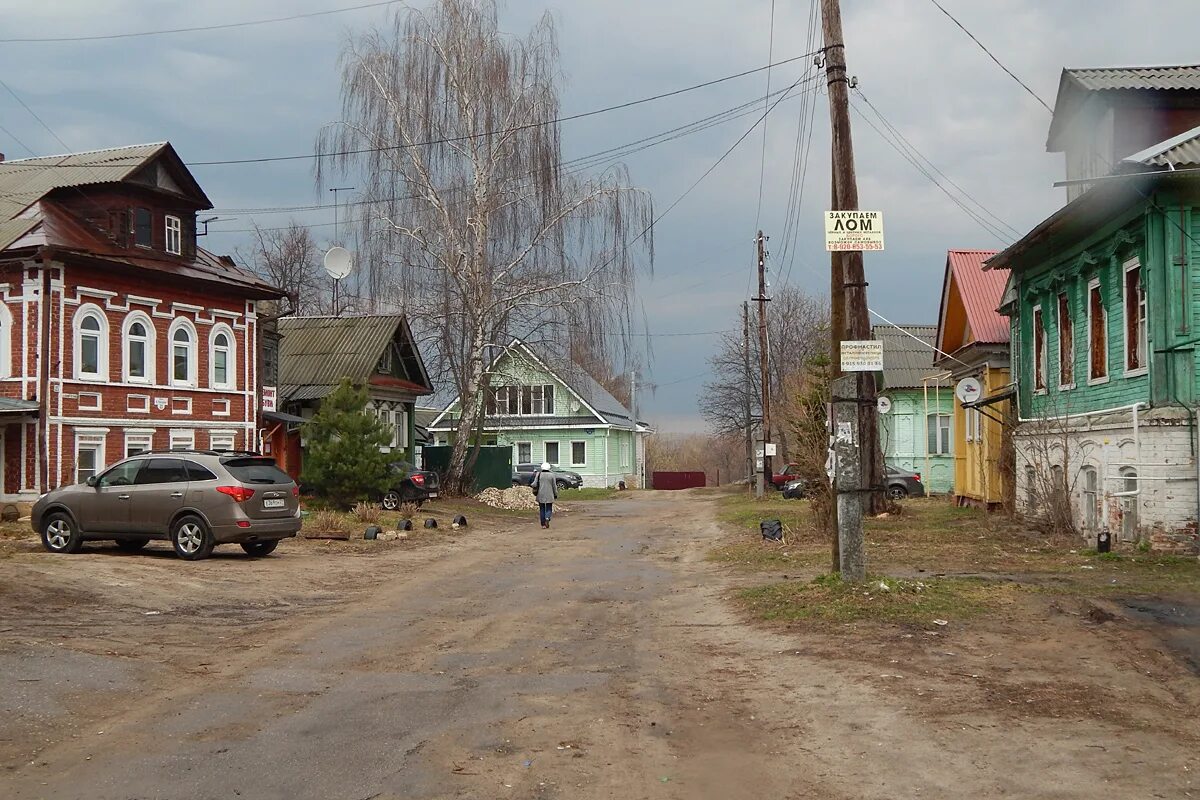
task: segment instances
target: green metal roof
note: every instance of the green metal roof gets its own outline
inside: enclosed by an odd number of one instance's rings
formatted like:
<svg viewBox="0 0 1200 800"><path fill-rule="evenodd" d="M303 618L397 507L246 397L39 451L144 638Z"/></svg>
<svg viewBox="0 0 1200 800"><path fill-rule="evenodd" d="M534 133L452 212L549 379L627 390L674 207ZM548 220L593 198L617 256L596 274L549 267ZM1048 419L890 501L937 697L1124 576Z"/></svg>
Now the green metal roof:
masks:
<svg viewBox="0 0 1200 800"><path fill-rule="evenodd" d="M873 338L883 342L883 379L886 389L922 388L924 379L934 375L944 375L945 371L934 368L936 325L906 325L900 326L878 325L873 328ZM930 380L926 383L930 388L949 385L948 377L940 380Z"/></svg>

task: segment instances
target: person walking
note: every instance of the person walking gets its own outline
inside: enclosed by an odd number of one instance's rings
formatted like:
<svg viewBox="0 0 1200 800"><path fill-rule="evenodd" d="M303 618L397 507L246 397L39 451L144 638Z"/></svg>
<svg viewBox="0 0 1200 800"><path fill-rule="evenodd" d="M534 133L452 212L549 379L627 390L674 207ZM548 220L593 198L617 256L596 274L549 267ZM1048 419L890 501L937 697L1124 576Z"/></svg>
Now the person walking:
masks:
<svg viewBox="0 0 1200 800"><path fill-rule="evenodd" d="M534 481L534 492L539 505L539 517L542 528L549 528L553 509L553 504L558 495L558 489L557 482L552 472L551 464L544 462Z"/></svg>

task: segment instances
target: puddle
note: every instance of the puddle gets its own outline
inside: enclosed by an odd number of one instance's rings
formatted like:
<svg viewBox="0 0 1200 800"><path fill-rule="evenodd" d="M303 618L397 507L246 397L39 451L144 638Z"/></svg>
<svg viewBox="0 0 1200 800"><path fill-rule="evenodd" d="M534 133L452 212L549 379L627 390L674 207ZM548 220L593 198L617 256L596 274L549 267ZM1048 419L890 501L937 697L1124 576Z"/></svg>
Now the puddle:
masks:
<svg viewBox="0 0 1200 800"><path fill-rule="evenodd" d="M1200 605L1158 600L1128 600L1121 603L1128 616L1135 620L1155 627L1157 633L1169 647L1181 656L1193 672L1200 675Z"/></svg>

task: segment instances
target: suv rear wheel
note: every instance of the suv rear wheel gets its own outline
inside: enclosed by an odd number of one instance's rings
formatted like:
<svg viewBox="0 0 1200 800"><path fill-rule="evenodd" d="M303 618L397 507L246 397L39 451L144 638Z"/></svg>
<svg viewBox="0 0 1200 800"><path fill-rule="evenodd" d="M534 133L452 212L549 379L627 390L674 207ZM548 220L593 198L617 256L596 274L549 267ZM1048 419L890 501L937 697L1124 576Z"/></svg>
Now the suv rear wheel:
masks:
<svg viewBox="0 0 1200 800"><path fill-rule="evenodd" d="M204 521L195 515L187 515L176 521L171 532L171 539L174 550L179 557L185 560L198 560L206 558L210 555L214 545L212 535Z"/></svg>
<svg viewBox="0 0 1200 800"><path fill-rule="evenodd" d="M82 547L82 536L77 526L71 517L63 512L56 512L47 516L43 521L41 535L43 545L48 551L56 553L77 553Z"/></svg>
<svg viewBox="0 0 1200 800"><path fill-rule="evenodd" d="M262 557L268 555L275 550L278 544L278 540L272 540L268 541L250 542L240 544L243 550L252 557Z"/></svg>
<svg viewBox="0 0 1200 800"><path fill-rule="evenodd" d="M905 499L908 495L907 489L901 485L893 485L888 487L887 494L890 499L895 500L900 500Z"/></svg>

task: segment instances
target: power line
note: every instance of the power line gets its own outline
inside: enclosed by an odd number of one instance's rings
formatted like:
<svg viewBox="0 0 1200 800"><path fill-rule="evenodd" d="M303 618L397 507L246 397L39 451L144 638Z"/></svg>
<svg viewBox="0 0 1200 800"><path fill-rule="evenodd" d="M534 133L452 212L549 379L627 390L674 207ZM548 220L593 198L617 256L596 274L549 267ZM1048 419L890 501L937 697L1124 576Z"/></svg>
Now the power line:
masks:
<svg viewBox="0 0 1200 800"><path fill-rule="evenodd" d="M503 134L577 120L664 99L750 75L810 57L821 51L814 51L756 68L682 88L639 99L580 113L508 128L454 137L423 141L405 145L397 145L332 152L316 155L312 154L188 162L188 166L232 165L286 161L363 154L445 144Z"/></svg>
<svg viewBox="0 0 1200 800"><path fill-rule="evenodd" d="M71 149L48 125L45 121L24 102L7 83L0 79L0 85L47 131L62 146L67 150Z"/></svg>
<svg viewBox="0 0 1200 800"><path fill-rule="evenodd" d="M262 25L308 18L319 17L353 11L393 5L403 0L386 0L382 2L377 2L348 7L263 19L240 22L159 30L69 37L44 37L6 38L0 39L0 43L55 43L112 40L172 34L228 29Z"/></svg>
<svg viewBox="0 0 1200 800"><path fill-rule="evenodd" d="M1052 114L1054 113L1053 108L1048 104L1023 81L1006 66L972 33L936 0L931 0L932 3L973 41L1005 72Z"/></svg>
<svg viewBox="0 0 1200 800"><path fill-rule="evenodd" d="M0 132L4 133L17 144L19 145L32 156L36 156L35 151L27 145L13 133L0 124Z"/></svg>
<svg viewBox="0 0 1200 800"><path fill-rule="evenodd" d="M767 135L768 127L765 120L763 126L762 148L760 162L760 175L755 223L753 227L757 230L759 226L762 208L763 190L765 179L765 160L767 148ZM771 0L769 26L768 63L773 57L775 6L775 0ZM764 98L764 111L767 107L771 93L771 71L768 67L766 78L766 90Z"/></svg>

